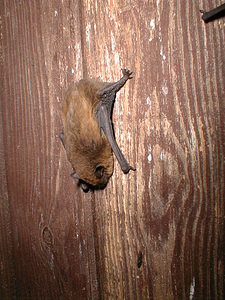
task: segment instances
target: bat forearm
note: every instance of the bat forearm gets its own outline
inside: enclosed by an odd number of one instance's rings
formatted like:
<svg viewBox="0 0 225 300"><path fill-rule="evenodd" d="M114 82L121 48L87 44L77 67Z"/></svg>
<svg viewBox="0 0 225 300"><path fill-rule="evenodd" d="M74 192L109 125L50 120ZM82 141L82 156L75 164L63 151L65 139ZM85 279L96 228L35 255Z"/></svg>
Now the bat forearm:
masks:
<svg viewBox="0 0 225 300"><path fill-rule="evenodd" d="M118 81L112 84L108 84L102 89L97 93L101 100L98 104L95 111L95 115L98 121L99 126L104 132L108 140L117 159L123 172L127 173L131 170L136 170L129 165L123 154L117 144L113 133L111 117L112 106L116 96L116 92L117 92L123 87L127 80L132 78L132 72L126 69L122 69L123 77Z"/></svg>
<svg viewBox="0 0 225 300"><path fill-rule="evenodd" d="M102 128L102 129L107 137L107 138L118 161L123 172L126 174L131 170L135 171L135 168L131 167L125 158L117 143L114 136L110 116L106 107L107 106L101 105L97 113L97 119L99 120L100 128Z"/></svg>

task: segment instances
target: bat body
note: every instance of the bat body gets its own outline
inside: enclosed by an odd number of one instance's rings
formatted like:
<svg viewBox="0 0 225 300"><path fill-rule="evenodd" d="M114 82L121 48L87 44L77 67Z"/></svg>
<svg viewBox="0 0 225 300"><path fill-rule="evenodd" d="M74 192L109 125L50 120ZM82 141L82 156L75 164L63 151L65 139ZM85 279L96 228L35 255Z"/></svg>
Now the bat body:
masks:
<svg viewBox="0 0 225 300"><path fill-rule="evenodd" d="M128 173L130 169L134 170L128 163L124 157L115 140L112 123L112 112L116 94L124 85L128 79L132 78L129 70L123 69L123 76L119 81L112 83L107 83L99 81L87 79L81 80L70 87L66 93L62 108L62 115L64 130L60 137L66 150L68 160L72 165L74 171L71 175L79 180L84 191L88 191L90 187L94 189L99 188L104 188L107 184L110 177L112 176L114 167L113 156L113 151L116 156L121 167L124 173Z"/></svg>

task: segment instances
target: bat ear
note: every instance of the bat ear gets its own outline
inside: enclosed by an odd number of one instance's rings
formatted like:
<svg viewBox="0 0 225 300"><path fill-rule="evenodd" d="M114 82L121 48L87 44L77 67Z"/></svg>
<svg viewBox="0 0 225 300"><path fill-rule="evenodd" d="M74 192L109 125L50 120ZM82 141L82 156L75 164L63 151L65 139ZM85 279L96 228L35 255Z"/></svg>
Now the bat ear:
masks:
<svg viewBox="0 0 225 300"><path fill-rule="evenodd" d="M95 172L96 177L100 179L101 178L103 177L105 170L104 166L100 165L97 165L94 174Z"/></svg>
<svg viewBox="0 0 225 300"><path fill-rule="evenodd" d="M71 177L75 179L80 179L79 175L75 172L74 172L70 174Z"/></svg>

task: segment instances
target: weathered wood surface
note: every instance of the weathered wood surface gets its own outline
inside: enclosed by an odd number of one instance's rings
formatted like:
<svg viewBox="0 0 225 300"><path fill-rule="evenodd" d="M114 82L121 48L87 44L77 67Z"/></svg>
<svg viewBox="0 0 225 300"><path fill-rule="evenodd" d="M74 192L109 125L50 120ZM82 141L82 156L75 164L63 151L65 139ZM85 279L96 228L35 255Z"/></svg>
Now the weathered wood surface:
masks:
<svg viewBox="0 0 225 300"><path fill-rule="evenodd" d="M1 184L0 222L0 295L4 299L223 299L225 292L224 274L225 246L224 208L225 86L225 41L224 18L205 25L198 9L207 10L221 4L221 1L87 1L27 1L5 0L0 3L1 74L0 165ZM96 77L111 81L121 77L120 67L128 67L134 71L134 77L118 95L114 110L114 123L117 140L129 162L137 168L137 172L123 175L116 161L114 174L107 188L94 194L84 194L77 188L76 184L69 176L71 168L58 138L62 125L60 112L63 96L70 83L85 76Z"/></svg>

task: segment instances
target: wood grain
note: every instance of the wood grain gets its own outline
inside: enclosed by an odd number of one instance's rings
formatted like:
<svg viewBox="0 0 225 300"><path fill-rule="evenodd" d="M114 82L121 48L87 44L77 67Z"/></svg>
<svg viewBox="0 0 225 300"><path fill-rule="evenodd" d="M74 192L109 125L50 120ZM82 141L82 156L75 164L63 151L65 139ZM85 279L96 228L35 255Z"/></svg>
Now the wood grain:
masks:
<svg viewBox="0 0 225 300"><path fill-rule="evenodd" d="M200 9L208 10L220 4L220 0L178 1L131 1L91 0L77 1L27 1L5 0L0 2L0 74L1 94L0 117L0 196L0 298L5 299L223 299L225 292L224 274L225 256L224 206L225 192L224 188L225 124L223 117L225 110L225 41L224 18L205 25L201 18ZM116 160L114 174L105 190L87 194L81 192L69 175L71 169L57 135L62 130L61 113L61 104L66 90L70 83L83 77L97 77L109 82L120 78L122 66L134 70L134 78L120 91L115 104L113 118L117 141L130 164L137 167L137 171L124 176Z"/></svg>
<svg viewBox="0 0 225 300"><path fill-rule="evenodd" d="M206 27L199 16L199 6L204 4L181 1L163 1L153 2L125 1L112 5L111 2L85 1L83 24L82 28L86 34L84 59L87 63L89 76L102 76L102 80L116 80L120 75L120 67L127 67L135 71L135 77L121 92L115 105L114 115L115 131L118 142L131 163L137 167L137 172L124 176L116 163L114 176L108 188L96 196L96 211L100 284L103 299L173 299L177 297L185 299L191 296L207 298L219 298L224 292L223 277L222 262L225 256L217 249L221 239L219 235L224 223L224 139L221 113L224 109L224 67L223 45L224 31L220 29L224 21L219 21L211 27ZM140 270L137 265L139 251L143 256L143 262Z"/></svg>
<svg viewBox="0 0 225 300"><path fill-rule="evenodd" d="M47 2L39 1L4 1L1 4L1 18L2 22L1 41L1 50L2 54L1 65L2 113L7 181L12 229L13 251L13 264L14 270L8 270L7 276L15 278L14 290L8 292L11 297L15 294L16 299L76 299L98 298L96 275L95 250L92 229L92 200L91 195L83 196L69 175L71 169L59 140L58 135L62 129L61 116L61 102L68 84L74 79L82 77L82 65L80 31L80 10L78 1L71 1L64 5L59 1ZM7 249L3 249L5 256ZM4 225L1 230L5 229Z"/></svg>
<svg viewBox="0 0 225 300"><path fill-rule="evenodd" d="M0 179L1 177L0 184L0 294L2 299L14 298L13 292L15 292L15 282L14 263L13 254L12 231L12 227L10 215L9 201L8 194L6 174L5 156L4 149L4 144L2 143L3 139L2 118L2 108L0 102L0 142L1 140L0 147Z"/></svg>

